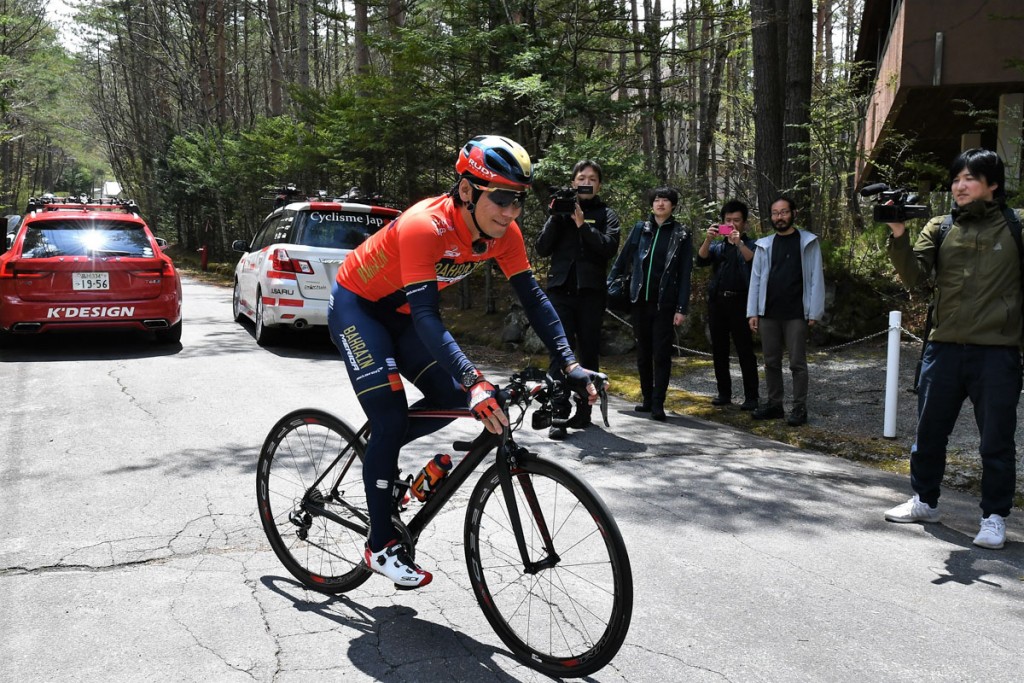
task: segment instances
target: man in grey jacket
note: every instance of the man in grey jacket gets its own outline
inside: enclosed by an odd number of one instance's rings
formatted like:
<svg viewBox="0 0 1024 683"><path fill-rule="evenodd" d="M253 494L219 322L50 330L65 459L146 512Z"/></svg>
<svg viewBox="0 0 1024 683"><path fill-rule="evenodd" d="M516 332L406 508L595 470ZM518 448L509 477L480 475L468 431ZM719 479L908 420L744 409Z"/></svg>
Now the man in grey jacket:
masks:
<svg viewBox="0 0 1024 683"><path fill-rule="evenodd" d="M819 239L812 233L796 229L793 225L797 208L793 198L781 195L771 205L771 220L776 233L756 241L747 301L747 314L750 330L760 333L765 369L768 403L752 413L754 420L785 418L782 367L783 348L787 350L793 381L793 404L787 424L799 427L807 422L808 375L806 357L806 347L809 328L822 318L824 311L824 278Z"/></svg>

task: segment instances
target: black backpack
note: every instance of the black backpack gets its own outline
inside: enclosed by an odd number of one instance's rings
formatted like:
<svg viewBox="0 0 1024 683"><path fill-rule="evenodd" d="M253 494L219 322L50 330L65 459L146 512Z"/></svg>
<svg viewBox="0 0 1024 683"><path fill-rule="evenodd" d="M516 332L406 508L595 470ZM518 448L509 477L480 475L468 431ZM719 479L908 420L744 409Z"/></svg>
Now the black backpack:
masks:
<svg viewBox="0 0 1024 683"><path fill-rule="evenodd" d="M1018 214L1014 209L1004 206L1003 211L1009 230L1017 247L1021 271L1021 282L1024 287L1024 241L1022 225ZM913 392L917 394L923 356L932 327L932 315L934 311L934 297L928 305L925 328L920 357L916 365ZM937 270L941 244L952 227L954 220L952 214L948 214L944 218L936 238L935 247L935 269ZM1024 315L1024 307L1022 307L1022 315Z"/></svg>

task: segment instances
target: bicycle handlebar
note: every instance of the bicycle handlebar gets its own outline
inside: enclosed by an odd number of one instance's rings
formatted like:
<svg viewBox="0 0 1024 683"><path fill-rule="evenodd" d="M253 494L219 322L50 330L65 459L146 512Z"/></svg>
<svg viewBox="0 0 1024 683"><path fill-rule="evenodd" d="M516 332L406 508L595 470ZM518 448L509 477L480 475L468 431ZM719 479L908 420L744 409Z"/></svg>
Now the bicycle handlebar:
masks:
<svg viewBox="0 0 1024 683"><path fill-rule="evenodd" d="M515 373L504 387L496 388L496 399L503 410L510 405L521 404L524 409L534 400L540 401L542 407L547 407L550 403L549 391L543 382L530 387L529 380L523 373ZM609 377L603 373L592 373L591 378L600 399L602 419L606 427L610 425L608 421L608 402L607 387L609 383Z"/></svg>
<svg viewBox="0 0 1024 683"><path fill-rule="evenodd" d="M522 407L524 417L527 408L532 401L539 401L541 409L550 408L550 394L546 383L529 377L524 373L515 373L510 378L508 384L501 386L495 386L495 398L503 410L507 410L511 405L518 405ZM605 373L594 373L591 379L599 394L602 419L606 427L610 426L608 419L608 402L607 387L610 381ZM452 445L455 451L471 451L475 443L466 441L457 441ZM504 432L506 436L517 428L522 421L522 417L518 422L511 422Z"/></svg>

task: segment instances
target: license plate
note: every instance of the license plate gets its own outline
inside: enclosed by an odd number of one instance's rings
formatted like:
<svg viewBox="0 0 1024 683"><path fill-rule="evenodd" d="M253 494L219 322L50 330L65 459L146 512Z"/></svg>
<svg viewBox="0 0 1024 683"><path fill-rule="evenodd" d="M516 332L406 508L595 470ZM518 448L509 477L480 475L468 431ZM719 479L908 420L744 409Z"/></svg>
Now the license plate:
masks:
<svg viewBox="0 0 1024 683"><path fill-rule="evenodd" d="M109 290L109 273L105 272L77 272L72 274L72 286L74 291L88 291Z"/></svg>

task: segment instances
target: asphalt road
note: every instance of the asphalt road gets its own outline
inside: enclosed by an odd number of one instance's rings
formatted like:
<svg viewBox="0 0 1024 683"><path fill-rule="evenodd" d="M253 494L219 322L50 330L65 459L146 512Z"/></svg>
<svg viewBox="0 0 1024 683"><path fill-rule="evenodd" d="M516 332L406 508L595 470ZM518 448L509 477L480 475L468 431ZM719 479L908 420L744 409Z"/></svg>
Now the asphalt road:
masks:
<svg viewBox="0 0 1024 683"><path fill-rule="evenodd" d="M255 512L254 467L260 444L275 419L296 407L319 406L359 423L361 415L336 354L323 336L309 336L273 352L256 347L250 327L231 322L230 290L186 281L182 346L164 348L136 335L80 335L33 339L0 355L0 628L0 681L529 681L545 679L513 659L488 626L471 593L462 554L462 505L450 506L420 540L418 560L435 571L435 582L419 592L399 592L378 576L349 594L332 597L305 591L290 578L268 547ZM1010 518L1010 543L1000 552L971 546L978 521L977 499L951 491L944 496L945 522L934 526L887 524L881 512L909 495L905 478L762 439L721 426L679 416L657 425L614 402L610 430L591 428L554 449L541 435L524 433L522 439L564 462L595 486L615 514L630 550L635 584L634 620L622 652L593 681L1020 681L1024 668L1024 532L1019 515ZM476 431L468 420L460 427L410 447L402 466L415 471L427 456Z"/></svg>

